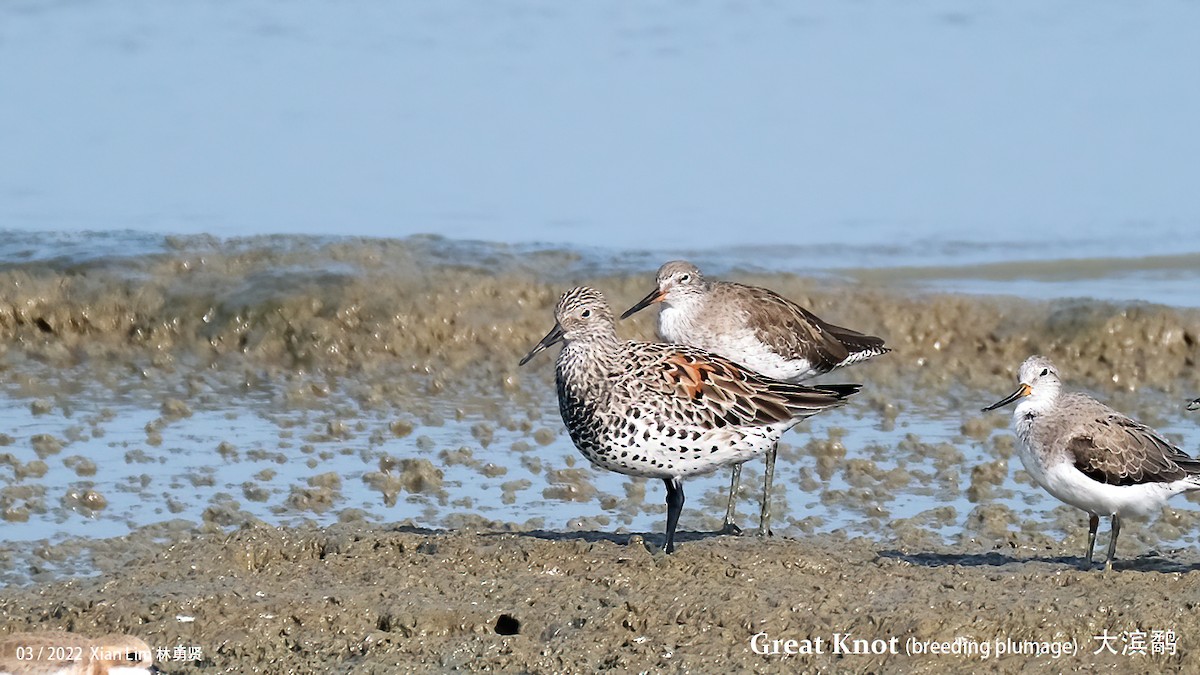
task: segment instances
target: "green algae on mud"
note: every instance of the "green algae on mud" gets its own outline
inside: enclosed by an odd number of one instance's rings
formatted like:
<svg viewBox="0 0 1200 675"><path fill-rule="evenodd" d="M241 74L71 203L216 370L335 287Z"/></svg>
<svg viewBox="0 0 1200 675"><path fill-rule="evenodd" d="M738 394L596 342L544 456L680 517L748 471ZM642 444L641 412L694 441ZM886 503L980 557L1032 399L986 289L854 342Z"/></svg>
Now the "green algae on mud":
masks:
<svg viewBox="0 0 1200 675"><path fill-rule="evenodd" d="M1200 668L1199 632L1200 558L1193 550L1119 561L1115 573L1079 569L1078 551L1043 535L1022 546L934 546L918 537L892 545L834 535L768 539L686 534L678 552L667 557L635 537L593 532L432 532L403 526L383 527L343 524L321 529L254 526L180 540L95 578L57 582L0 596L0 631L64 628L83 633L124 632L140 636L153 647L199 646L202 660L160 664L171 672L422 672L500 670L529 672L687 670L732 672L781 667L796 670L955 672L1024 672L1033 667L1062 672L1091 672L1097 669L1186 670ZM1070 643L1072 652L1062 655L907 654L905 644ZM1175 654L1108 654L1095 637L1139 632L1172 631ZM783 641L825 639L824 652L804 655L755 654L755 635ZM839 634L899 645L899 653L836 653L830 642Z"/></svg>

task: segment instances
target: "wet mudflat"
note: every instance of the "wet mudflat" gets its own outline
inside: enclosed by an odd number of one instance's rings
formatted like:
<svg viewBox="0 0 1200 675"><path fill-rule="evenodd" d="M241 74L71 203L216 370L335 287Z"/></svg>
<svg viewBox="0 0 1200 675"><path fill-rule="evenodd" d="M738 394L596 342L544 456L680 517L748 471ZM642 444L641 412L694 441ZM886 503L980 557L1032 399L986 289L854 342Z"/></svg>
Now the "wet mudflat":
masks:
<svg viewBox="0 0 1200 675"><path fill-rule="evenodd" d="M1200 555L1190 550L1121 561L1115 574L1080 570L1076 550L1046 537L1030 537L1022 547L893 545L832 535L770 539L688 536L672 557L648 549L641 537L616 537L603 533L435 533L404 528L337 525L322 529L250 527L169 545L126 564L120 572L4 593L0 607L10 630L52 625L83 631L119 630L142 635L153 647L200 647L200 660L162 664L172 672L437 672L451 669L551 672L676 670L835 669L840 672L877 672L882 668L921 672L1024 672L1032 668L1065 672L1193 669L1200 665L1196 600L1200 595ZM1130 636L1141 636L1144 652L1110 654L1130 650Z"/></svg>
<svg viewBox="0 0 1200 675"><path fill-rule="evenodd" d="M304 672L358 665L366 671L476 669L770 668L785 663L852 671L979 669L980 644L994 645L988 661L1013 672L1040 660L1051 670L1176 668L1195 663L1199 516L1194 501L1177 497L1158 519L1123 529L1117 574L1079 570L1086 518L1041 493L1019 467L1005 415L977 411L1013 389L1015 368L1032 352L1055 359L1071 388L1087 390L1166 432L1190 453L1200 444L1182 403L1200 393L1200 311L1152 305L899 293L881 279L868 284L782 275L736 277L779 290L832 320L884 336L896 352L824 379L866 383L859 400L786 436L778 476L778 538L684 536L678 555L665 558L645 546L661 543L662 485L591 470L563 434L553 398L551 357L517 368L517 359L550 328L552 304L565 287L588 282L622 310L646 293L652 272L599 276L576 254L443 245L436 241L181 238L151 255L0 267L6 302L0 309L0 530L0 631L52 628L137 634L157 648L199 647L202 658L162 664L170 672ZM726 480L723 474L690 481L681 529L695 534L719 526ZM1069 656L994 655L995 639L1072 644ZM912 640L976 645L972 654L890 654ZM888 644L884 654L832 653L835 633ZM743 480L742 525L754 518L758 464L749 463ZM813 650L810 655L754 654L750 638L762 632L782 649ZM651 337L651 312L620 325L628 337ZM1108 633L1132 655L1093 654Z"/></svg>

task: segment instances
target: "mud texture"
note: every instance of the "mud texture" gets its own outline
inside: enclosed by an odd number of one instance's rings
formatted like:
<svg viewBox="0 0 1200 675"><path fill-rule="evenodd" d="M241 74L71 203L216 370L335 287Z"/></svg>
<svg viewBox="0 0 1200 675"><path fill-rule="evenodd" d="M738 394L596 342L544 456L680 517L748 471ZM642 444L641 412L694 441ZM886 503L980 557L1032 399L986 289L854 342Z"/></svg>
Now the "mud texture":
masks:
<svg viewBox="0 0 1200 675"><path fill-rule="evenodd" d="M866 383L860 414L878 417L879 439L865 447L847 447L837 432L781 449L781 458L814 458L798 483L823 502L859 514L879 539L826 534L797 506L790 536L764 539L684 534L678 554L664 557L653 548L660 536L619 533L625 511L662 509L641 482L627 482L624 495L599 493L582 470L583 460L544 451L562 437L553 404L550 357L518 370L517 361L552 325L551 307L563 289L584 282L603 290L619 312L648 292L654 269L603 276L579 254L413 240L216 239L188 236L168 241L167 253L119 259L0 265L0 388L34 417L65 419L63 432L27 437L14 428L0 430L0 515L9 523L112 515L121 493L89 483L103 461L86 453L116 412L71 418L78 397L105 396L117 403L152 391L156 416L118 458L142 474L136 490L160 482L172 428L214 404L270 390L264 411L313 410L320 431L281 428L277 448L251 448L236 438L211 443L212 462L308 463L313 475L289 485L271 469L247 471L233 490L215 496L198 522L170 518L185 511L191 490L213 485L203 470L175 484L161 521L119 538L0 545L0 572L19 580L0 590L0 632L63 629L90 634L129 633L157 648L199 647L200 659L161 662L166 672L440 672L451 669L537 672L827 670L842 672L1186 671L1200 669L1200 557L1194 549L1158 550L1156 542L1195 532L1194 512L1173 512L1123 531L1117 573L1080 569L1086 529L1079 511L1054 509L1059 537L992 499L1032 490L1015 457L1005 415L965 419L958 440L927 440L903 430L911 409L975 410L1012 391L1017 365L1033 352L1054 358L1072 388L1089 390L1153 424L1200 392L1200 312L1160 306L898 293L876 274L869 283L779 275L724 275L775 289L833 321L884 336L894 353L828 378ZM467 467L510 503L529 495L596 506L562 532L540 531L536 523L494 522L464 499L447 504L447 471ZM1080 653L1067 656L904 655L908 639L979 644L1067 641ZM374 523L338 500L358 482L379 493L384 506L435 511L448 532ZM334 525L277 528L245 510L273 498L285 512L319 514ZM791 656L753 654L750 638L765 631L767 639L824 640L824 652ZM902 490L929 498L936 505L910 518L891 518L876 506ZM689 493L684 528L719 524L723 500ZM833 654L836 633L873 641L897 640L897 654ZM426 434L451 420L470 425L469 445L444 446ZM501 432L520 433L507 464L479 460ZM652 338L653 312L644 312L619 327L629 337ZM72 473L71 491L49 493L39 481L62 466ZM1096 653L1100 634L1113 635L1118 653L1144 638L1147 655ZM926 458L928 469L880 466L897 456ZM407 455L373 452L385 439L405 439ZM984 461L964 465L963 444L985 447ZM962 512L937 502L965 492L971 503ZM355 417L362 410L386 412L376 427ZM546 480L546 487L512 475L517 467ZM755 484L760 466L747 464L742 486ZM846 488L821 491L833 476Z"/></svg>
<svg viewBox="0 0 1200 675"><path fill-rule="evenodd" d="M119 631L141 636L153 647L200 647L202 659L161 663L167 672L425 672L498 670L512 672L835 670L839 672L1023 672L1037 670L1064 672L1193 670L1199 667L1200 556L1188 551L1123 561L1113 573L1081 569L1076 553L1045 539L1036 547L979 551L897 547L834 536L766 540L691 534L677 553L666 557L641 539L596 533L447 533L338 525L323 529L251 527L176 544L130 562L121 572L5 593L0 601L4 631L59 628L86 633ZM926 643L1071 643L1073 652L1055 658L1048 653L1008 655L906 654L910 637ZM1173 630L1175 655L1096 655L1099 634L1117 636ZM824 654L754 654L750 639L761 632L769 639L824 640ZM869 640L880 653L845 653L854 643L834 645L838 633ZM1128 647L1127 638L1117 638L1116 650Z"/></svg>
<svg viewBox="0 0 1200 675"><path fill-rule="evenodd" d="M207 237L178 237L168 241L175 252L77 264L11 264L0 266L0 287L7 291L0 307L0 343L13 363L29 360L62 369L87 362L92 377L136 367L147 377L184 368L225 368L242 377L247 366L327 374L405 372L422 377L433 394L465 381L510 394L529 378L543 378L553 369L518 369L517 360L550 328L553 305L563 290L579 283L597 286L619 311L639 300L653 282L653 270L616 277L589 274L570 252L521 255L503 248L463 251L435 240L334 240L270 237L225 242ZM899 294L888 290L888 279L875 276L871 285L787 275L733 275L729 278L773 288L822 316L885 337L895 353L869 364L872 383L881 387L902 379L906 387L942 396L949 389L1008 387L1019 364L1033 352L1050 356L1076 386L1135 390L1149 385L1171 392L1200 392L1200 311L1149 305L1118 304L1074 299L1052 302L942 294ZM653 311L621 323L628 337L653 338ZM189 415L186 400L163 400L164 416ZM31 392L31 406L44 410L47 402Z"/></svg>

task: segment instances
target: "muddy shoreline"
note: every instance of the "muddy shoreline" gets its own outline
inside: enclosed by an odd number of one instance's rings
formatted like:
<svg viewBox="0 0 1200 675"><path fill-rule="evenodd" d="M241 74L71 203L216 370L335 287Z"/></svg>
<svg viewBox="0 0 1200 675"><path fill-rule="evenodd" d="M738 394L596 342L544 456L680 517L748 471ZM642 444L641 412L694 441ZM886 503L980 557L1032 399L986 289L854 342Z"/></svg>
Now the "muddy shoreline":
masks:
<svg viewBox="0 0 1200 675"><path fill-rule="evenodd" d="M1131 670L1188 670L1200 666L1196 604L1200 594L1200 554L1180 550L1120 561L1114 574L1081 569L1077 550L1045 538L1021 547L907 547L833 536L763 540L686 533L678 553L665 557L640 536L581 533L428 532L407 527L284 529L256 526L173 544L101 577L53 583L0 595L4 631L57 627L83 632L131 632L155 647L200 647L202 659L161 663L166 672L421 672L501 670L523 672L689 670L753 671L779 668L864 673L885 669L909 672L991 672ZM1129 633L1161 636L1170 630L1175 654L1109 654L1095 635L1119 635L1115 649L1127 649ZM819 654L755 654L751 638L797 640ZM916 644L947 643L976 652L909 654ZM872 643L855 654L853 642L834 643L844 633ZM1026 653L996 656L997 641Z"/></svg>
<svg viewBox="0 0 1200 675"><path fill-rule="evenodd" d="M787 461L812 463L795 480L832 509L866 513L890 492L922 490L934 507L913 517L863 516L876 538L813 533L800 503L788 534L766 541L695 534L719 521L714 494L689 493L679 554L665 557L645 545L659 543L662 531L626 526L628 513L655 513L661 494L630 482L622 494L598 492L557 450L562 436L552 396L552 358L518 369L517 361L551 326L551 307L563 289L582 282L600 288L619 311L646 294L653 270L620 276L590 274L573 253L443 253L429 241L262 239L226 242L201 237L173 240L166 253L86 262L0 266L0 368L5 396L32 421L59 426L52 435L0 428L0 528L42 518L50 524L106 517L120 499L162 500L162 515L126 536L0 545L0 630L65 629L91 633L130 632L157 647L199 646L201 661L162 664L166 672L374 672L506 669L523 671L688 669L967 672L982 669L980 656L877 654L759 655L749 645L756 633L798 641L852 632L858 638L995 644L995 640L1072 642L1079 654L1054 659L1026 654L988 659L1000 672L1183 669L1200 666L1200 578L1195 547L1165 548L1158 543L1192 535L1200 519L1186 508L1123 531L1115 575L1078 569L1086 531L1079 513L1059 506L1050 529L994 499L1034 490L1014 471L1007 415L980 416L977 409L1011 390L1015 368L1032 352L1053 357L1071 382L1152 423L1171 420L1200 390L1200 311L1152 305L899 292L884 278L865 283L787 275L737 275L738 280L772 287L831 320L884 336L895 352L829 378L867 384L853 415L879 437L866 445L846 448L836 428L780 452ZM236 436L205 447L204 462L248 475L227 489L209 474L157 484L187 421L235 401L278 425L276 445L260 447ZM452 471L496 487L504 500L547 499L587 507L569 529L496 519L469 498L446 501ZM1093 655L1104 630L1124 636L1174 631L1176 654ZM928 408L964 411L955 436L934 442L903 431L906 416ZM142 477L132 495L88 483L115 449L117 462ZM343 504L350 470L380 496L382 524ZM105 444L128 400L152 413L133 439ZM651 338L652 312L620 324L628 338ZM202 489L215 493L196 519L172 518ZM453 423L470 428L466 440L446 444L429 431ZM70 471L73 491L63 496L47 489L47 472ZM326 527L262 522L297 513L323 517ZM436 512L447 531L422 529L405 514ZM939 494L969 494L969 514L940 506ZM507 462L478 460L499 438L511 444ZM77 416L73 408L97 397L114 408ZM520 466L546 477L545 490L517 474ZM981 454L967 465L961 448L971 445ZM300 479L283 471L292 464L308 467ZM1198 443L1185 433L1180 446L1194 454ZM902 463L931 461L928 472ZM846 486L826 490L831 476Z"/></svg>
<svg viewBox="0 0 1200 675"><path fill-rule="evenodd" d="M182 370L229 369L238 378L246 368L266 368L269 375L310 372L361 377L413 375L442 385L474 382L515 391L552 369L520 370L515 363L552 323L552 306L564 289L584 283L600 289L614 307L626 308L645 294L654 272L616 276L589 274L573 252L546 252L533 256L492 251L454 262L427 240L325 240L305 238L261 238L224 242L207 237L173 238L174 252L72 264L11 264L0 266L0 286L7 290L6 303L0 303L0 350L16 365L46 364L60 370L86 363L93 378L135 366L150 378ZM992 388L1032 352L1052 357L1078 386L1132 391L1147 387L1173 393L1200 388L1200 310L1080 299L1044 301L888 290L894 279L876 276L870 284L785 274L767 275L734 274L736 280L771 287L831 320L885 337L894 354L869 363L871 383L881 388L903 379L940 395L950 388ZM636 339L653 339L653 312L642 312L621 324L623 334ZM452 248L454 256L473 253Z"/></svg>

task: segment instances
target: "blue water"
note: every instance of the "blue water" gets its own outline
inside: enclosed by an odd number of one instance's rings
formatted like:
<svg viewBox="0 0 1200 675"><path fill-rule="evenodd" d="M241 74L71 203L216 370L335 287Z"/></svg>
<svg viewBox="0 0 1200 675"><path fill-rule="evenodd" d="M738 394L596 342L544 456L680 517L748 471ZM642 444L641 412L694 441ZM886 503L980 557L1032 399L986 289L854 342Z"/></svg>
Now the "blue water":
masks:
<svg viewBox="0 0 1200 675"><path fill-rule="evenodd" d="M455 238L665 250L709 250L731 246L849 245L855 265L956 259L966 247L984 244L986 260L1200 252L1200 210L1194 194L1200 159L1200 88L1189 86L1200 58L1200 4L1193 2L823 2L557 2L553 0L412 2L79 0L63 2L11 1L0 6L0 228L39 230L133 229L165 233L302 233L389 236L435 233Z"/></svg>

